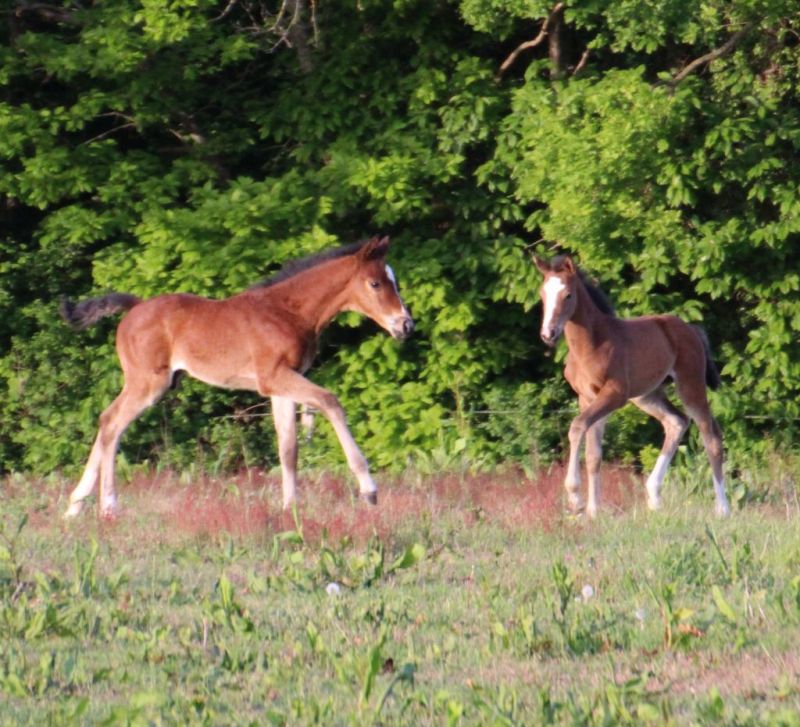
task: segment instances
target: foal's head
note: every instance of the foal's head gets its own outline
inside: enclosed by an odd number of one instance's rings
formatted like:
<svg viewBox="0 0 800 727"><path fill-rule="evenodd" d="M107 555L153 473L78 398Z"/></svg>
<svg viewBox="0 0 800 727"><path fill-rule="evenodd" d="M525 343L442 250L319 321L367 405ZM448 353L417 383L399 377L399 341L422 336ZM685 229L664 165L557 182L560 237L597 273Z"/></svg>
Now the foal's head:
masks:
<svg viewBox="0 0 800 727"><path fill-rule="evenodd" d="M566 254L548 262L538 257L534 257L535 264L545 277L540 292L543 304L543 315L540 335L544 343L553 347L563 332L565 324L574 314L577 302L576 288L580 279L579 272L571 257Z"/></svg>
<svg viewBox="0 0 800 727"><path fill-rule="evenodd" d="M398 340L403 340L411 334L414 328L414 322L399 293L396 279L392 270L385 260L389 244L389 237L374 237L365 243L356 254L358 265L357 270L350 284L351 295L348 307L371 318Z"/></svg>

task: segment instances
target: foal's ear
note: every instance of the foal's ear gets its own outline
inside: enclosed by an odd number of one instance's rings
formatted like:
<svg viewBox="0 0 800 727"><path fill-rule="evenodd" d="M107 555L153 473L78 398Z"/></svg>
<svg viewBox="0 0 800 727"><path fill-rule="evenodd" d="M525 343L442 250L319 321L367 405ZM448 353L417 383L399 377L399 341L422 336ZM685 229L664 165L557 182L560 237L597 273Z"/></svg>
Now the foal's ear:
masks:
<svg viewBox="0 0 800 727"><path fill-rule="evenodd" d="M534 263L541 273L545 274L551 271L549 263L545 260L539 257L538 255L532 254L531 256Z"/></svg>
<svg viewBox="0 0 800 727"><path fill-rule="evenodd" d="M571 256L570 255L566 255L563 260L562 265L563 270L570 274L575 274L576 270L576 266Z"/></svg>
<svg viewBox="0 0 800 727"><path fill-rule="evenodd" d="M365 262L382 259L386 256L391 239L387 236L382 237L374 236L363 245L360 251L360 257Z"/></svg>

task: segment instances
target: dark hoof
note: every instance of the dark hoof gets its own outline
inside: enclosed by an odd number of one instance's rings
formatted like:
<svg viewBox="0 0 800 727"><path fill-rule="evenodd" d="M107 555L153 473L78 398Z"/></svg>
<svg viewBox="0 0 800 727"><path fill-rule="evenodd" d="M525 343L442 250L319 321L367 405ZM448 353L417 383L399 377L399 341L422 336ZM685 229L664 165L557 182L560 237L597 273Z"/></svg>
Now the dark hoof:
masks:
<svg viewBox="0 0 800 727"><path fill-rule="evenodd" d="M377 506L378 502L378 498L377 491L366 493L362 493L362 497L364 501L373 506Z"/></svg>

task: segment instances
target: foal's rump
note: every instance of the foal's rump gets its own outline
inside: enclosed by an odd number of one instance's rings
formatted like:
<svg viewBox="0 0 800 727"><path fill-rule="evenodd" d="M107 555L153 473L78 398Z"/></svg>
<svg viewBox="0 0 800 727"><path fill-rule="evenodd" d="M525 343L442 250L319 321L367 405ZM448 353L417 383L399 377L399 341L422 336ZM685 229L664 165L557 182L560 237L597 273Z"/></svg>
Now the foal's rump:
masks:
<svg viewBox="0 0 800 727"><path fill-rule="evenodd" d="M656 388L669 379L680 379L686 382L700 378L696 383L703 383L711 389L716 389L720 383L719 375L711 355L710 345L704 330L699 326L687 323L675 315L652 315L619 321L625 331L625 352L630 388L632 396L641 396Z"/></svg>
<svg viewBox="0 0 800 727"><path fill-rule="evenodd" d="M721 380L720 375L713 358L709 341L705 329L698 325L691 326L700 337L704 350L706 365L705 373L706 383L710 389L715 390L719 388L721 384Z"/></svg>
<svg viewBox="0 0 800 727"><path fill-rule="evenodd" d="M677 316L671 315L653 316L653 319L658 320L673 349L675 358L674 369L674 378L684 378L688 376L695 378L701 375L706 386L712 389L717 389L720 384L720 376L713 360L709 341L705 331L701 326L687 323Z"/></svg>

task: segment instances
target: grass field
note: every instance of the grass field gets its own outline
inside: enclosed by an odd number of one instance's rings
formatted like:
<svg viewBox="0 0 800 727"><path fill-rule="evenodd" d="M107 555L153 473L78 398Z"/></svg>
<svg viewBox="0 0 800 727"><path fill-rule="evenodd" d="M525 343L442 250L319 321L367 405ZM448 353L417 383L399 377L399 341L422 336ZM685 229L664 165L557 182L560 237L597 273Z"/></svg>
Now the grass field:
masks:
<svg viewBox="0 0 800 727"><path fill-rule="evenodd" d="M713 519L711 486L697 484L689 467L666 483L664 511L647 513L639 474L609 467L603 515L594 523L563 514L559 469L530 478L513 469L489 475L408 476L383 483L378 509L356 503L340 477L329 475L306 476L302 484L303 502L295 517L281 513L278 478L258 472L227 478L136 475L121 491L122 517L115 523L98 522L92 508L67 526L59 520L71 482L10 477L0 488L0 723L5 724L165 724L606 725L611 724L800 725L800 515L796 480L733 490L740 503L728 521Z"/></svg>

